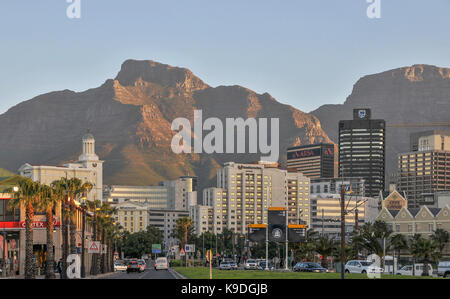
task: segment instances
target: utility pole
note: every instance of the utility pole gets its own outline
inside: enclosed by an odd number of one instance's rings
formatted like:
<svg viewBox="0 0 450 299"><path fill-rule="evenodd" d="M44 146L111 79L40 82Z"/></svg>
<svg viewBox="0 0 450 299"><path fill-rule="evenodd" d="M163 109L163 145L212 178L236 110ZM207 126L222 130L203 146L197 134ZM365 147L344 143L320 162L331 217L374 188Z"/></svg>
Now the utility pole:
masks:
<svg viewBox="0 0 450 299"><path fill-rule="evenodd" d="M324 235L324 210L322 207L322 238Z"/></svg>
<svg viewBox="0 0 450 299"><path fill-rule="evenodd" d="M344 267L345 261L345 189L342 183L341 190L341 279L345 279L345 271Z"/></svg>
<svg viewBox="0 0 450 299"><path fill-rule="evenodd" d="M268 236L268 223L266 226L266 257L265 270L269 270L268 265L268 247L269 243Z"/></svg>
<svg viewBox="0 0 450 299"><path fill-rule="evenodd" d="M359 234L358 213L359 212L358 209L355 209L355 235L358 236ZM355 242L355 254L357 260L359 256L359 253L358 242Z"/></svg>
<svg viewBox="0 0 450 299"><path fill-rule="evenodd" d="M85 233L86 215L86 203L83 203L82 208L82 213L83 211L82 218L82 237L81 248L82 246L81 257L82 261L81 268L81 277L84 278L86 277L85 262Z"/></svg>
<svg viewBox="0 0 450 299"><path fill-rule="evenodd" d="M2 272L2 276L5 277L6 277L6 257L7 259L6 252L6 237L5 222L3 225L3 255Z"/></svg>

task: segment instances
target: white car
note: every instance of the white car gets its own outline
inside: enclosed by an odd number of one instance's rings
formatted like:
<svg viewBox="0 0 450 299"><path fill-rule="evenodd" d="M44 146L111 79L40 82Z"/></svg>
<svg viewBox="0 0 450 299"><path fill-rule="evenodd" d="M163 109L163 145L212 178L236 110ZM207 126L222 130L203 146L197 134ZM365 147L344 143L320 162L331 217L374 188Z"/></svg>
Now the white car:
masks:
<svg viewBox="0 0 450 299"><path fill-rule="evenodd" d="M350 262L349 260L345 266L345 273L363 273L361 274L370 273L382 273L385 271L381 268L376 266L373 262L361 260L351 260Z"/></svg>
<svg viewBox="0 0 450 299"><path fill-rule="evenodd" d="M413 265L406 265L396 272L397 275L406 275L413 276ZM424 265L422 264L415 264L415 271L414 275L417 276L422 276L423 271L424 269ZM429 263L428 268L429 277L433 275L433 269L431 265Z"/></svg>
<svg viewBox="0 0 450 299"><path fill-rule="evenodd" d="M258 265L258 264L257 260L252 259L248 259L245 263L244 268L246 270L256 270Z"/></svg>
<svg viewBox="0 0 450 299"><path fill-rule="evenodd" d="M450 277L450 261L445 261L447 262L439 262L437 271L437 275L445 278Z"/></svg>
<svg viewBox="0 0 450 299"><path fill-rule="evenodd" d="M156 259L155 264L155 270L168 270L169 267L167 258L165 257L160 257Z"/></svg>
<svg viewBox="0 0 450 299"><path fill-rule="evenodd" d="M115 262L114 265L114 271L127 271L127 265L123 263L119 262Z"/></svg>

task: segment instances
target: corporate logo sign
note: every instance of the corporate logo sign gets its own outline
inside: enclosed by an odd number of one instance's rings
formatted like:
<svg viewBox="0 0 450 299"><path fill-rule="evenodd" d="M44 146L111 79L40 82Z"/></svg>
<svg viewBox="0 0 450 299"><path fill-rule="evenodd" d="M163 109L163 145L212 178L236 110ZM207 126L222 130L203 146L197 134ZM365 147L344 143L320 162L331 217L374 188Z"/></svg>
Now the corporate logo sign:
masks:
<svg viewBox="0 0 450 299"><path fill-rule="evenodd" d="M334 155L334 150L331 148L327 148L322 151L319 147L315 149L307 150L300 150L293 152L289 152L288 155L288 159L305 158L310 157L321 156L321 155L325 157L333 157Z"/></svg>

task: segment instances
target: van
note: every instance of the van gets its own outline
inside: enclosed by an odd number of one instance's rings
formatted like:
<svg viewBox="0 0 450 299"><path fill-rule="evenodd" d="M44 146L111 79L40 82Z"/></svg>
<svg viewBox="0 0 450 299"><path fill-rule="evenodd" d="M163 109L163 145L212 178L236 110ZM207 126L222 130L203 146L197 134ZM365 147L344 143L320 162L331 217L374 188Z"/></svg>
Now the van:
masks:
<svg viewBox="0 0 450 299"><path fill-rule="evenodd" d="M165 257L158 257L155 262L155 270L168 270L169 267L167 258Z"/></svg>
<svg viewBox="0 0 450 299"><path fill-rule="evenodd" d="M413 274L413 265L406 265L396 272L397 275L407 275L412 276ZM415 264L415 271L414 276L422 276L424 268L424 264ZM428 272L429 276L432 276L433 274L433 268L429 263L428 266Z"/></svg>

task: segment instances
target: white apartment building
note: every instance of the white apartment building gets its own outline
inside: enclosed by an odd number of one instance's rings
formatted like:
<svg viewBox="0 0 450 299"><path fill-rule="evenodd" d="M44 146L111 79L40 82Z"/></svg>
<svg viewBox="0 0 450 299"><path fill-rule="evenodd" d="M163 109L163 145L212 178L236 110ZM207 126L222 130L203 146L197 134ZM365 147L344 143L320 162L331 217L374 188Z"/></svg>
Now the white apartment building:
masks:
<svg viewBox="0 0 450 299"><path fill-rule="evenodd" d="M217 187L203 189L203 205L212 207L211 223L208 220L209 230L215 234L220 233L226 228L238 233L246 233L249 224L262 224L267 222L267 211L269 207L286 207L288 211L288 217L289 223L296 224L303 220L308 226L310 222L310 213L309 190L310 179L297 172L290 172L280 169L278 163L270 163L260 162L252 164L243 164L231 162L225 164L217 173Z"/></svg>
<svg viewBox="0 0 450 299"><path fill-rule="evenodd" d="M149 209L168 209L168 191L166 187L160 186L127 186L113 185L111 186L105 186L104 199L114 205L117 205L126 202L139 203L137 204L145 205Z"/></svg>
<svg viewBox="0 0 450 299"><path fill-rule="evenodd" d="M166 252L174 245L178 244L178 240L172 237L172 233L176 227L176 221L180 218L185 217L189 217L189 212L184 210L157 210L150 209L148 212L148 222L150 226L155 227L162 231L164 238L164 242L163 247Z"/></svg>

